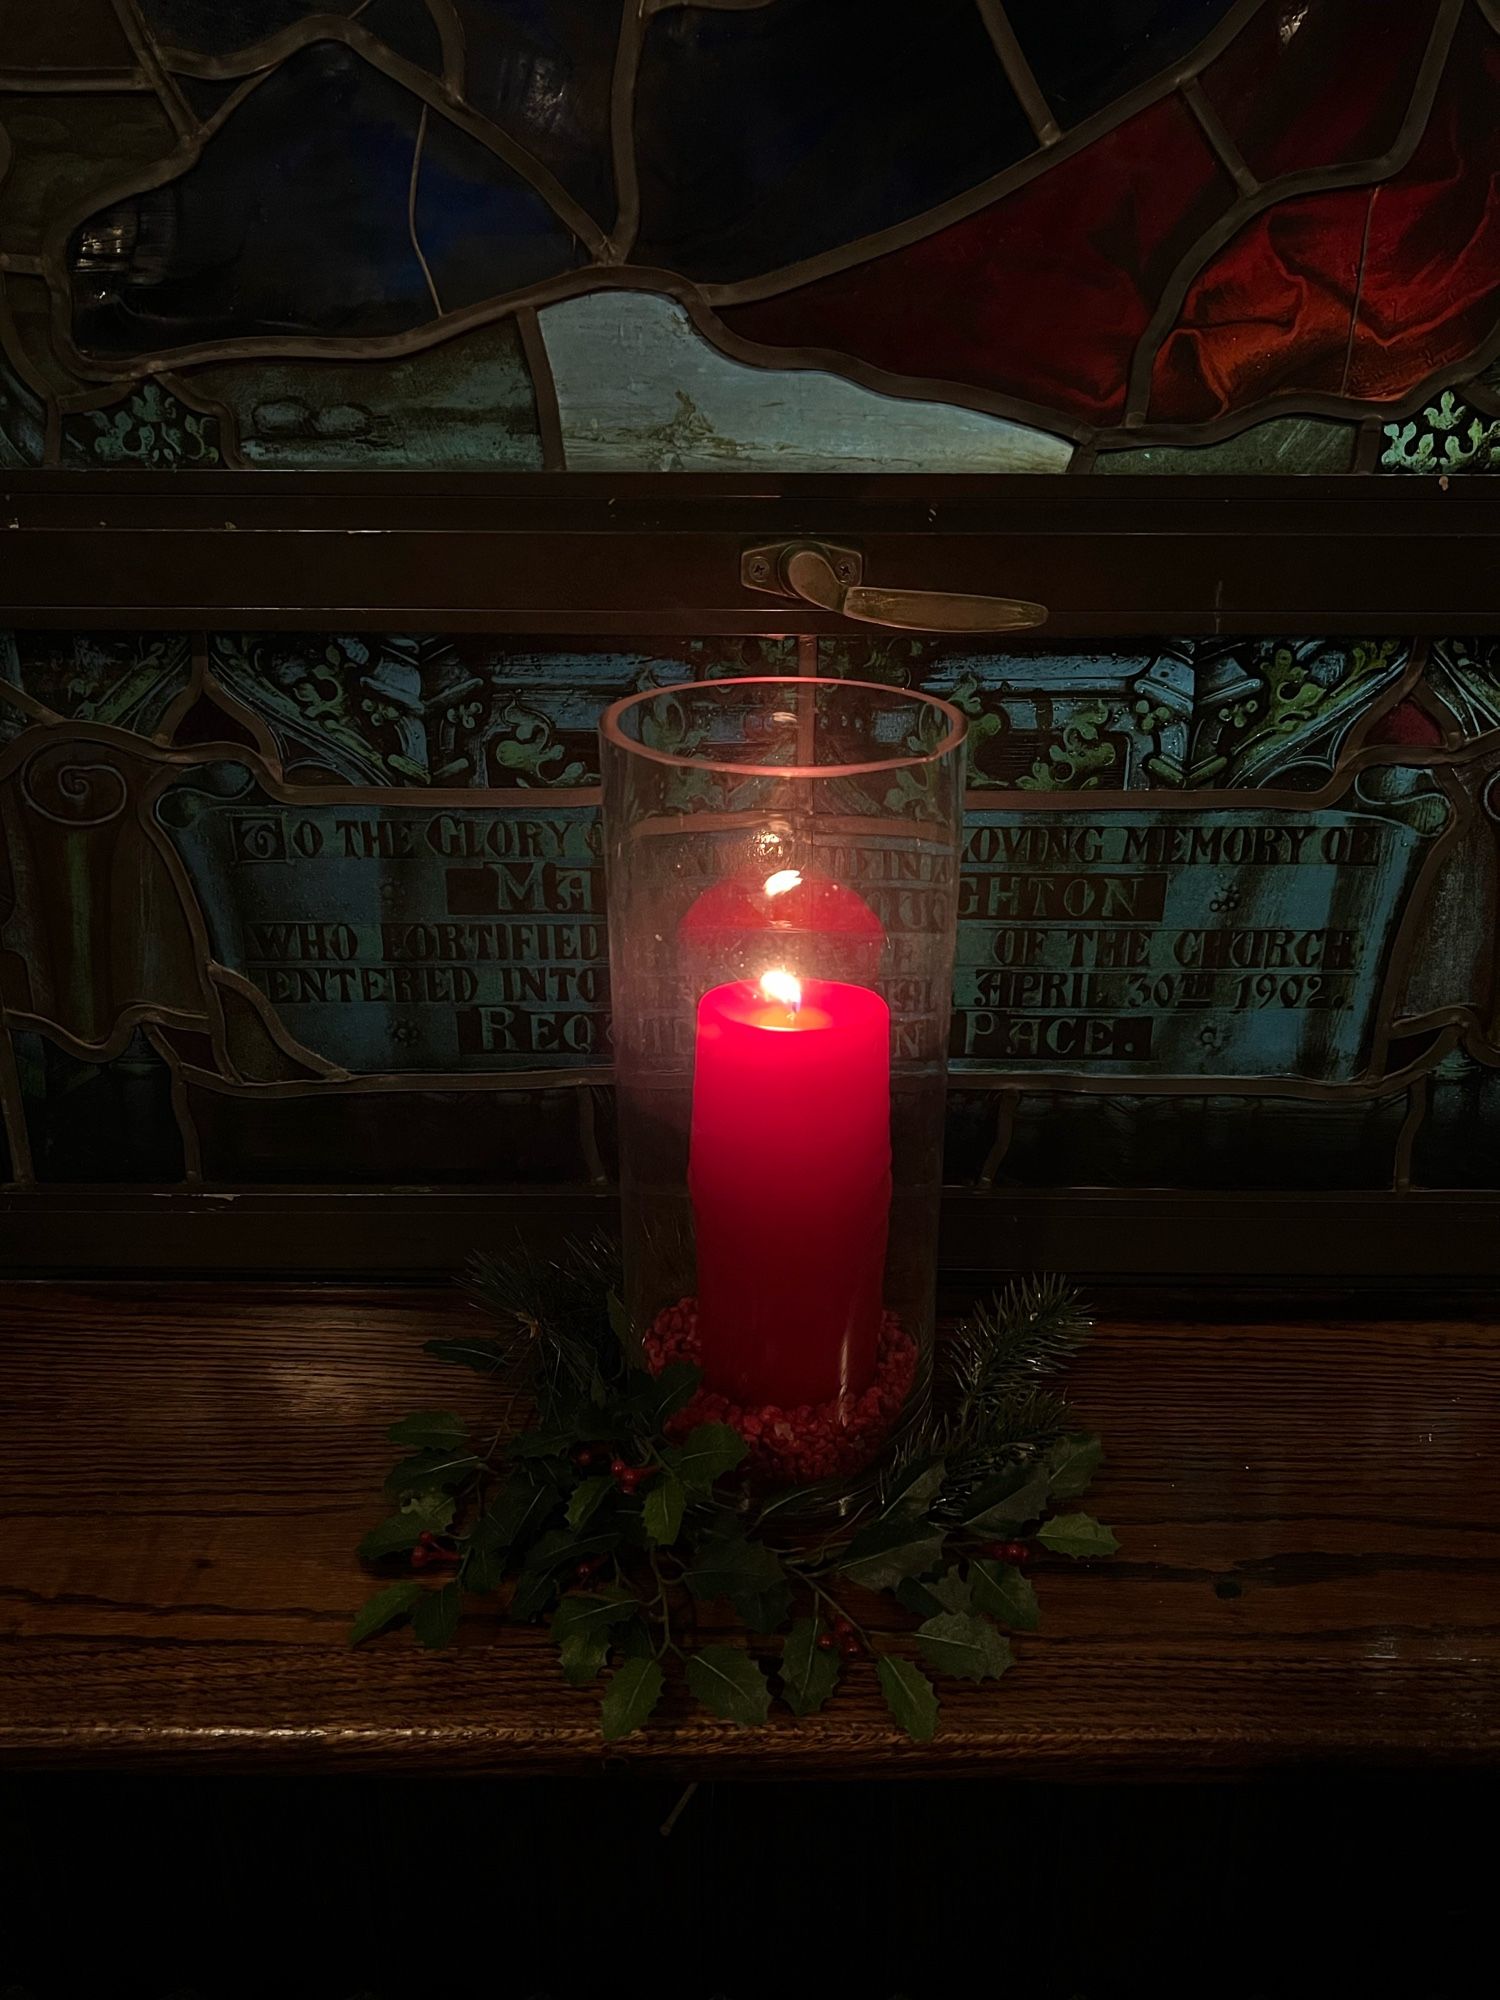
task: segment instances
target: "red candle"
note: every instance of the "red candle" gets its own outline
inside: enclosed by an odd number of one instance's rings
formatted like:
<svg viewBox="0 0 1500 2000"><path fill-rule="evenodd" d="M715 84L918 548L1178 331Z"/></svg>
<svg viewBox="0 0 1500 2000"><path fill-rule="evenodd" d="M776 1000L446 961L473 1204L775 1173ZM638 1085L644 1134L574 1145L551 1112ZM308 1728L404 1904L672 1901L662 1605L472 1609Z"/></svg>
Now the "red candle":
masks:
<svg viewBox="0 0 1500 2000"><path fill-rule="evenodd" d="M889 1070L891 1017L884 999L866 987L827 980L798 981L774 971L760 981L723 984L705 993L698 1007L689 1179L695 1219L701 1354L707 1384L745 1407L814 1405L865 1388L875 1372L891 1186Z"/></svg>

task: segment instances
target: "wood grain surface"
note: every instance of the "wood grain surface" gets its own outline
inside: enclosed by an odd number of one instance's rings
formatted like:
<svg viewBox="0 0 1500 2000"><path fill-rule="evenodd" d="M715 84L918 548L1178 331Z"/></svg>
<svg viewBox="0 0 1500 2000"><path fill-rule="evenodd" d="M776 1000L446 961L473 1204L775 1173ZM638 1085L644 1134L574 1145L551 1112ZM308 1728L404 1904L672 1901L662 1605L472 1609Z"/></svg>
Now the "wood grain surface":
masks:
<svg viewBox="0 0 1500 2000"><path fill-rule="evenodd" d="M379 1512L385 1425L415 1406L483 1407L483 1382L422 1355L421 1341L462 1325L476 1310L448 1291L11 1283L0 1296L0 1761L18 1765L531 1773L616 1769L696 1777L962 1775L1170 1777L1312 1765L1465 1765L1500 1759L1500 1329L1488 1320L1109 1319L1072 1382L1078 1404L1104 1434L1109 1461L1090 1502L1122 1538L1121 1556L1098 1566L1038 1565L1044 1630L1017 1642L1018 1665L999 1686L942 1683L943 1727L931 1746L913 1745L889 1726L868 1665L821 1717L742 1732L675 1702L647 1733L606 1752L597 1735L597 1693L564 1686L545 1634L477 1619L449 1654L425 1655L402 1633L350 1651L348 1618L370 1588L351 1551Z"/></svg>

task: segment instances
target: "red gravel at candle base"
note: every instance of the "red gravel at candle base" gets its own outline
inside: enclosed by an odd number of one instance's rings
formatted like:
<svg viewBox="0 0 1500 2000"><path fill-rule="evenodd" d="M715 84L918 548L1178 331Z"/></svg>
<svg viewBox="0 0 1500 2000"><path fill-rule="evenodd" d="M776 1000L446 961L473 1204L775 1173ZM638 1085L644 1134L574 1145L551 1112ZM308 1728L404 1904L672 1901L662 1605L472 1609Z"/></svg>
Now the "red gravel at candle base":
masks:
<svg viewBox="0 0 1500 2000"><path fill-rule="evenodd" d="M917 1347L892 1312L882 1318L874 1377L860 1395L786 1409L773 1404L746 1409L707 1387L700 1387L690 1402L667 1422L668 1434L679 1437L705 1421L724 1423L738 1431L748 1446L748 1466L754 1476L774 1483L802 1485L852 1477L870 1467L888 1439L912 1390L917 1366ZM700 1363L696 1299L689 1297L659 1313L643 1341L646 1366L655 1374L672 1362Z"/></svg>

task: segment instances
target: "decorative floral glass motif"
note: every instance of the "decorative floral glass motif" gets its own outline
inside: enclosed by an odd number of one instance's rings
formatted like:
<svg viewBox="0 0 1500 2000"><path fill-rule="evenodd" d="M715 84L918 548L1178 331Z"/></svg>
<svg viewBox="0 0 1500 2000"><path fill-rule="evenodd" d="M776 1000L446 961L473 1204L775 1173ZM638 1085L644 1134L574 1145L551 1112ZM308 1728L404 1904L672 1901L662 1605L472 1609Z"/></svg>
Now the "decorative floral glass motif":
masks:
<svg viewBox="0 0 1500 2000"><path fill-rule="evenodd" d="M945 1174L963 1186L1500 1187L1500 1016L1493 977L1500 926L1500 641L1285 636L995 644L913 636L694 640L213 632L207 634L0 634L0 1112L15 1178L250 1181L610 1180L616 1169L609 954L599 830L598 717L621 694L648 693L651 749L690 761L705 748L705 716L690 691L772 673L938 694L967 722ZM896 816L911 809L910 772L896 771L874 802ZM88 1169L86 1104L110 1133Z"/></svg>
<svg viewBox="0 0 1500 2000"><path fill-rule="evenodd" d="M746 0L335 0L83 0L9 24L0 85L0 465L864 470L1469 473L1493 470L1500 392L1488 377L1500 338L1500 7L1486 0L1122 0Z"/></svg>

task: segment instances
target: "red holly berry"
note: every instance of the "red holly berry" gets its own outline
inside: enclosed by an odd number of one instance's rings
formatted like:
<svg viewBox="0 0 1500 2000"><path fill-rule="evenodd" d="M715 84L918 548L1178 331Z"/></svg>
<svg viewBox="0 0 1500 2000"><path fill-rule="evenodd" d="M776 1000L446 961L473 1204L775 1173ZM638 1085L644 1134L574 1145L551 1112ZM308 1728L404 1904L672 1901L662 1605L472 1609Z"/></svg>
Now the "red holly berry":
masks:
<svg viewBox="0 0 1500 2000"><path fill-rule="evenodd" d="M425 1531L420 1535L416 1549L412 1553L412 1561L418 1568L436 1564L455 1563L459 1561L458 1553L442 1546L435 1535L429 1531Z"/></svg>
<svg viewBox="0 0 1500 2000"><path fill-rule="evenodd" d="M634 1470L627 1461L620 1457L616 1457L611 1460L609 1469L613 1477L618 1481L623 1483Z"/></svg>
<svg viewBox="0 0 1500 2000"><path fill-rule="evenodd" d="M841 1640L848 1638L854 1631L854 1627L847 1618L840 1617L834 1621L833 1632L836 1637Z"/></svg>
<svg viewBox="0 0 1500 2000"><path fill-rule="evenodd" d="M859 1657L864 1650L858 1637L851 1632L838 1641L839 1650L844 1659L853 1659Z"/></svg>
<svg viewBox="0 0 1500 2000"><path fill-rule="evenodd" d="M574 1449L572 1456L573 1463L581 1469L590 1466L595 1460L596 1454L591 1446L581 1445Z"/></svg>
<svg viewBox="0 0 1500 2000"><path fill-rule="evenodd" d="M1023 1541L1014 1541L1004 1545L1004 1559L1015 1564L1020 1564L1029 1559L1031 1552L1029 1544Z"/></svg>
<svg viewBox="0 0 1500 2000"><path fill-rule="evenodd" d="M819 1649L825 1651L833 1651L838 1647L839 1642L832 1633L824 1632L819 1634L816 1642Z"/></svg>

